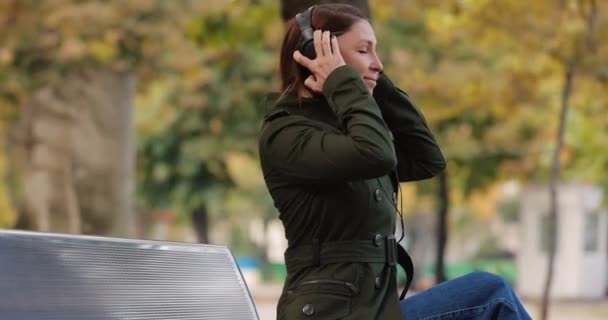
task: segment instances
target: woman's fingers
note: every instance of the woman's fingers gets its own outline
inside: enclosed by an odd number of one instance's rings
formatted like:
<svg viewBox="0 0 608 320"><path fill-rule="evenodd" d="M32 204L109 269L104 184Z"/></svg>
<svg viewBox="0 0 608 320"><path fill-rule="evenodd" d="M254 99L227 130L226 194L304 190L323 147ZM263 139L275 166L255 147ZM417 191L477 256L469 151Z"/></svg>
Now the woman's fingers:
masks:
<svg viewBox="0 0 608 320"><path fill-rule="evenodd" d="M304 85L313 91L318 93L322 93L322 89L325 81L332 72L337 68L345 64L344 60L340 53L338 39L328 31L315 30L313 34L314 48L317 55L315 59L311 59L305 56L298 50L294 51L293 57L296 62L306 68L311 72L311 76L304 80Z"/></svg>
<svg viewBox="0 0 608 320"><path fill-rule="evenodd" d="M318 93L322 93L322 84L313 76L315 75L311 75L304 81L304 85L309 88L313 91Z"/></svg>
<svg viewBox="0 0 608 320"><path fill-rule="evenodd" d="M315 30L313 34L313 38L314 46L317 58L323 56L322 39L322 31L320 30Z"/></svg>
<svg viewBox="0 0 608 320"><path fill-rule="evenodd" d="M332 54L330 38L331 34L329 31L324 31L322 35L322 46L324 54L325 55L330 55Z"/></svg>
<svg viewBox="0 0 608 320"><path fill-rule="evenodd" d="M315 81L312 75L308 77L307 77L304 82L304 84L305 86L310 88L312 89L314 85Z"/></svg>
<svg viewBox="0 0 608 320"><path fill-rule="evenodd" d="M339 43L337 37L334 35L332 35L331 38L331 43L332 53L337 56L340 56L341 58L341 51L340 53Z"/></svg>
<svg viewBox="0 0 608 320"><path fill-rule="evenodd" d="M298 50L297 50L295 51L294 52L293 57L296 62L310 70L312 70L313 66L313 60L312 60L305 56Z"/></svg>

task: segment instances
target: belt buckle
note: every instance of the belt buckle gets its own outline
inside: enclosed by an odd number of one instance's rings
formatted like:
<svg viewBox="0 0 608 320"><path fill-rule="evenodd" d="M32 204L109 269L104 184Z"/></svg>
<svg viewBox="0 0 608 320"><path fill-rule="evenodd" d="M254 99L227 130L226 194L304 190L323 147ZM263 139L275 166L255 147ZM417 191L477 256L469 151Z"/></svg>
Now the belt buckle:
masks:
<svg viewBox="0 0 608 320"><path fill-rule="evenodd" d="M396 265L397 263L397 248L396 246L398 245L394 236L395 235L388 235L386 238L385 244L386 248L386 254L387 264L392 267Z"/></svg>

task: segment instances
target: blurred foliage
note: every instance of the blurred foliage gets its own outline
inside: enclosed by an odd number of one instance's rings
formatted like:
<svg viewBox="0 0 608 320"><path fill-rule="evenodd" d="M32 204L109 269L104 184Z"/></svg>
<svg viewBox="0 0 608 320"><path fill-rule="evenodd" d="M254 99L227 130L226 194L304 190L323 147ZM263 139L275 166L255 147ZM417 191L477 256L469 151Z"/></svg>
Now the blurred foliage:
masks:
<svg viewBox="0 0 608 320"><path fill-rule="evenodd" d="M8 127L18 116L19 110L31 91L59 80L72 71L87 68L105 68L136 72L140 78L136 103L137 147L137 195L140 208L155 210L170 209L182 217L200 205L207 204L213 217L231 220L239 228L238 216L273 218L276 214L264 186L257 160L257 134L263 114L265 94L278 88L278 53L283 31L277 0L200 1L196 0L108 0L100 1L56 0L0 0L0 121L0 135L5 136ZM380 51L388 75L411 95L426 115L449 161L451 197L459 220L486 219L496 213L497 192L493 184L504 179L541 180L548 178L566 62L574 58L579 60L563 155L564 179L601 184L608 190L604 173L608 171L608 117L602 116L608 109L608 33L606 8L601 6L594 52L581 51L587 1L534 1L440 0L418 1L377 0L370 3ZM409 212L432 205L436 186L431 180L403 186L405 205ZM13 219L5 186L0 183L0 225ZM0 152L0 175L5 169L5 155Z"/></svg>
<svg viewBox="0 0 608 320"><path fill-rule="evenodd" d="M270 200L266 192L257 160L257 135L261 122L266 96L271 89L277 85L275 56L280 42L279 34L273 31L281 28L277 4L271 2L252 6L243 5L242 1L225 3L195 16L184 32L196 50L196 55L205 57L204 61L191 67L180 74L159 76L150 88L138 97L139 153L138 170L140 179L139 192L146 205L155 207L172 206L183 218L194 208L204 205L210 205L212 215L226 218L231 215L242 216L268 216L272 214ZM243 230L234 230L235 235Z"/></svg>
<svg viewBox="0 0 608 320"><path fill-rule="evenodd" d="M433 128L449 162L451 196L457 206L467 205L466 212L473 213L480 219L495 214L496 195L490 186L510 177L525 181L547 180L557 127L559 105L563 89L566 65L572 59L579 60L564 151L562 155L563 178L573 181L600 184L608 191L608 182L601 173L608 171L608 156L607 149L608 118L592 116L608 111L608 14L606 8L600 6L595 41L599 45L592 51L583 50L585 15L590 9L588 1L537 1L532 4L516 1L419 1L401 2L385 0L374 2L373 13L380 51L384 58L385 69L419 104ZM434 186L428 182L417 183L421 193L434 192Z"/></svg>
<svg viewBox="0 0 608 320"><path fill-rule="evenodd" d="M281 28L277 4L272 1L256 1L256 7L248 1L227 2L182 0L174 1L92 1L54 0L42 2L27 1L3 1L0 5L0 79L4 84L0 90L1 123L12 123L32 90L55 82L71 72L85 68L108 68L118 71L136 71L139 83L136 107L138 152L137 169L139 207L160 211L169 208L179 213L180 217L206 201L216 215L224 215L231 206L224 203L232 201L231 190L236 188L252 207L233 209L261 216L271 204L265 192L255 154L257 133L260 123L262 102L269 88L274 86L274 56L282 34L273 31Z"/></svg>
<svg viewBox="0 0 608 320"><path fill-rule="evenodd" d="M202 2L181 0L177 1L142 0L124 1L87 1L65 0L38 1L34 0L9 0L0 2L0 80L4 84L0 89L0 106L12 108L19 107L33 89L55 82L73 71L94 67L106 67L118 71L137 70L142 82L166 72L179 72L196 62L199 58L183 32L192 19L192 15L205 9Z"/></svg>
<svg viewBox="0 0 608 320"><path fill-rule="evenodd" d="M505 198L499 201L498 206L498 212L501 216L502 220L508 223L516 223L520 221L520 210L521 206L520 202L516 199Z"/></svg>

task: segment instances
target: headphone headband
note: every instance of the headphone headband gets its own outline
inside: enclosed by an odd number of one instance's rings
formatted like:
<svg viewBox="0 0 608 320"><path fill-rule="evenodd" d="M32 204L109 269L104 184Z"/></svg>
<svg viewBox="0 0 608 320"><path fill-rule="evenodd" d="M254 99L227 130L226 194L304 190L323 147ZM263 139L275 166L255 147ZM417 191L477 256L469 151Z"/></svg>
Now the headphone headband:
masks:
<svg viewBox="0 0 608 320"><path fill-rule="evenodd" d="M313 38L312 33L313 33L312 26L312 17L315 6L314 5L310 7L304 12L296 14L296 19L297 21L303 37L309 38Z"/></svg>
<svg viewBox="0 0 608 320"><path fill-rule="evenodd" d="M298 13L295 18L297 22L300 29L301 34L300 51L310 58L314 58L315 54L313 44L312 46L313 38L313 30L312 21L313 13L315 6L313 5L304 12Z"/></svg>

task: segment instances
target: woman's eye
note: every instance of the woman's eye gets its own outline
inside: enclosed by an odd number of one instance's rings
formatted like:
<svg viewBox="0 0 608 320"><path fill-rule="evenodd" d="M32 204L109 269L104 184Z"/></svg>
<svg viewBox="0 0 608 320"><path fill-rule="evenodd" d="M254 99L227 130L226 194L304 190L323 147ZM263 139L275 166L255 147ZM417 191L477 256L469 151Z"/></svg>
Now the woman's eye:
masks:
<svg viewBox="0 0 608 320"><path fill-rule="evenodd" d="M358 52L363 54L367 53L367 50L358 50Z"/></svg>

